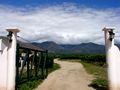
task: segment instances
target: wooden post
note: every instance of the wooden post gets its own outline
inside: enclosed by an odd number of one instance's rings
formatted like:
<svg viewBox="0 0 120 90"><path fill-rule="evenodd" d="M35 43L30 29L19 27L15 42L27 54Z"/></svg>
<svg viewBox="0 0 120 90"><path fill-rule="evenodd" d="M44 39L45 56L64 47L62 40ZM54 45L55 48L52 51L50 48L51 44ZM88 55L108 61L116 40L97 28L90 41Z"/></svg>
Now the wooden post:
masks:
<svg viewBox="0 0 120 90"><path fill-rule="evenodd" d="M16 90L17 88L17 84L19 80L19 57L20 59L19 52L19 44L17 44L17 48L16 55Z"/></svg>
<svg viewBox="0 0 120 90"><path fill-rule="evenodd" d="M40 73L41 65L41 52L38 52L38 74L40 77L39 71ZM39 78L39 77L38 76L38 78Z"/></svg>
<svg viewBox="0 0 120 90"><path fill-rule="evenodd" d="M30 75L29 70L30 70L29 67L29 61L30 63L29 59L29 55L30 51L28 49L27 52L27 78L29 82Z"/></svg>
<svg viewBox="0 0 120 90"><path fill-rule="evenodd" d="M46 63L45 61L46 73L46 78L48 75L48 50L46 50L46 59L45 57L46 61L45 59Z"/></svg>
<svg viewBox="0 0 120 90"><path fill-rule="evenodd" d="M35 76L37 79L37 73L38 75L37 70L37 62L38 64L37 59L37 52L36 51L34 52L35 58L34 56L35 64Z"/></svg>
<svg viewBox="0 0 120 90"><path fill-rule="evenodd" d="M34 58L30 58L32 59L31 62L30 74L30 77L32 77L33 72L32 68L33 70L33 62ZM33 57L34 57L34 56L33 55Z"/></svg>
<svg viewBox="0 0 120 90"><path fill-rule="evenodd" d="M44 80L44 61L43 52L41 52L41 75Z"/></svg>

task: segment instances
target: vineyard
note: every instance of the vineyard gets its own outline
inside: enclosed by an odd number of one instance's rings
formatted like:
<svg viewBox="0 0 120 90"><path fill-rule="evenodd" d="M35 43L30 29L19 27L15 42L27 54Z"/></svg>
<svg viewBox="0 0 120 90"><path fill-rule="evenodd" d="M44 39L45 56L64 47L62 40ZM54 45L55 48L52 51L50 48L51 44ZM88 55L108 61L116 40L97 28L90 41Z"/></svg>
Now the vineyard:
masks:
<svg viewBox="0 0 120 90"><path fill-rule="evenodd" d="M86 62L95 64L101 66L102 66L106 64L106 56L103 54L60 54L56 56L61 59L67 59L65 60L70 59L68 60L76 59Z"/></svg>

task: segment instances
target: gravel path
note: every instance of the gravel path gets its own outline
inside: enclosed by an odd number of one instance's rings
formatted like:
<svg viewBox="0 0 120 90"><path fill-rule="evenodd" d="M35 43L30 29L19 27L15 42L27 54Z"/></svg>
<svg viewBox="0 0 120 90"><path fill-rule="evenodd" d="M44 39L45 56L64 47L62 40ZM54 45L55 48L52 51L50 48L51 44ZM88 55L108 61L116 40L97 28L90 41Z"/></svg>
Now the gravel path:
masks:
<svg viewBox="0 0 120 90"><path fill-rule="evenodd" d="M41 85L39 85L37 89L34 90L96 90L94 89L93 88L88 86L91 82L89 82L93 79L91 75L88 75L82 65L82 64L76 62L72 62L62 61L55 60L55 64L56 63L60 64L61 68L60 69L55 71L50 74L49 75L44 81Z"/></svg>

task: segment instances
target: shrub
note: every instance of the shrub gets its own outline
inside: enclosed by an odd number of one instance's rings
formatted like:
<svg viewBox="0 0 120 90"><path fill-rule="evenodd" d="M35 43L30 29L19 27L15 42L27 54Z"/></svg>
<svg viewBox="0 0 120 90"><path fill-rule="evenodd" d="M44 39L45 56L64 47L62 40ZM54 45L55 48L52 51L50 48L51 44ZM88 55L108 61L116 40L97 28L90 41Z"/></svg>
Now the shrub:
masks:
<svg viewBox="0 0 120 90"><path fill-rule="evenodd" d="M104 79L98 78L93 80L91 85L93 85L97 87L98 88L102 88L102 90L105 89L103 90L107 90L108 85L108 81Z"/></svg>
<svg viewBox="0 0 120 90"><path fill-rule="evenodd" d="M17 90L31 90L27 84L24 84L20 86Z"/></svg>
<svg viewBox="0 0 120 90"><path fill-rule="evenodd" d="M50 55L48 55L47 62L47 68L53 68L54 61L54 57Z"/></svg>

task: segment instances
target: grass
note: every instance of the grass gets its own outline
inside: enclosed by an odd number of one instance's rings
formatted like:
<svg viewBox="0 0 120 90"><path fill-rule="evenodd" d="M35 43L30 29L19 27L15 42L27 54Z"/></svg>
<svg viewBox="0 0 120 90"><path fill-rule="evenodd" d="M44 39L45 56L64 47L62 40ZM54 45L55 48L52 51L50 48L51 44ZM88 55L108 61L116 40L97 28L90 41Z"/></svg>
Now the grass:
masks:
<svg viewBox="0 0 120 90"><path fill-rule="evenodd" d="M60 65L56 63L54 63L53 68L48 69L48 74L49 74L54 71L59 69L60 67Z"/></svg>
<svg viewBox="0 0 120 90"><path fill-rule="evenodd" d="M107 77L107 68L105 67L99 66L91 63L83 62L81 60L81 62L85 68L88 73L92 74L97 78L101 78L106 79Z"/></svg>
<svg viewBox="0 0 120 90"><path fill-rule="evenodd" d="M35 80L29 81L25 83L18 85L18 86L17 90L32 90L42 83L44 81L41 79L37 79L39 80ZM60 68L60 65L56 63L54 63L53 68L49 68L48 71L49 74L54 71Z"/></svg>
<svg viewBox="0 0 120 90"><path fill-rule="evenodd" d="M93 75L95 78L92 82L91 85L92 86L95 88L97 88L97 90L107 90L108 85L107 74L107 68L100 66L94 64L81 61L81 62L85 68L88 73Z"/></svg>
<svg viewBox="0 0 120 90"><path fill-rule="evenodd" d="M44 81L42 80L32 80L34 81L29 81L25 83L19 85L17 89L18 90L31 90L35 88L41 83Z"/></svg>

